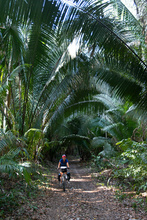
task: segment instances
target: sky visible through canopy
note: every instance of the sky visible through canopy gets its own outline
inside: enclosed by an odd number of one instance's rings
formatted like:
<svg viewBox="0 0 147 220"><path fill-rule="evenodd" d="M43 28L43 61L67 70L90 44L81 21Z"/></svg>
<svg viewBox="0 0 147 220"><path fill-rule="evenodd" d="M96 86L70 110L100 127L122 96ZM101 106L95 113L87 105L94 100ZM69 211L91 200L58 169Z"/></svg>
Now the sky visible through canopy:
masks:
<svg viewBox="0 0 147 220"><path fill-rule="evenodd" d="M76 56L76 54L79 48L79 39L74 39L74 40L70 45L68 49L71 56L71 58L75 58ZM121 0L123 4L127 7L132 14L137 18L136 10L136 6L135 5L134 0ZM74 5L72 0L61 0L64 2L69 4L70 5Z"/></svg>
<svg viewBox="0 0 147 220"><path fill-rule="evenodd" d="M121 0L122 2L129 10L136 18L137 16L136 11L136 7L134 1L135 0Z"/></svg>

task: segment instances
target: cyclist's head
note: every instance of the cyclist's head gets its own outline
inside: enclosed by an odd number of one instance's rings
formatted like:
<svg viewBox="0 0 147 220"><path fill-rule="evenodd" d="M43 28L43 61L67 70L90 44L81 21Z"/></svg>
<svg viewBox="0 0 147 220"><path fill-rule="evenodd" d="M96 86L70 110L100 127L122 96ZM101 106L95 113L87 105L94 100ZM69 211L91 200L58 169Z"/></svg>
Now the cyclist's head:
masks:
<svg viewBox="0 0 147 220"><path fill-rule="evenodd" d="M62 156L63 161L64 160L66 159L66 155L64 153Z"/></svg>

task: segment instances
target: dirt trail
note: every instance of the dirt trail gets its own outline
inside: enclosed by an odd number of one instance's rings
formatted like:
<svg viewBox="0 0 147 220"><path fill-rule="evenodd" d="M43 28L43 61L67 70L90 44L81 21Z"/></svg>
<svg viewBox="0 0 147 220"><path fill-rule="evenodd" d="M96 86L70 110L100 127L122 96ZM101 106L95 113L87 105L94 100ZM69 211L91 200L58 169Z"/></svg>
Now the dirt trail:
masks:
<svg viewBox="0 0 147 220"><path fill-rule="evenodd" d="M115 197L115 193L113 188L109 188L105 186L96 185L96 182L91 178L90 169L86 168L81 164L77 161L73 161L70 163L71 181L67 186L66 192L64 193L57 180L57 173L54 169L54 177L52 180L52 184L51 189L46 191L46 195L35 202L37 202L38 209L30 215L30 213L26 219L47 220L107 220L134 220L138 219L143 220L147 219L147 218L137 215L134 210L131 206L125 206L117 201Z"/></svg>

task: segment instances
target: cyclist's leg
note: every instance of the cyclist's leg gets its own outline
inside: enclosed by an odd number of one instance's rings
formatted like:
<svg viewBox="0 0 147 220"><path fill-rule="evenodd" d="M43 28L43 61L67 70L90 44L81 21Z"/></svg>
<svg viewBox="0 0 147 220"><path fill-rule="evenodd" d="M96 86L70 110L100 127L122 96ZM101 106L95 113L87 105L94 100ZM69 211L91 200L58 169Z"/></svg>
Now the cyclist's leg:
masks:
<svg viewBox="0 0 147 220"><path fill-rule="evenodd" d="M60 179L62 177L63 173L63 172L60 172L60 176L61 174ZM64 174L68 175L67 174L67 172L64 172Z"/></svg>
<svg viewBox="0 0 147 220"><path fill-rule="evenodd" d="M62 178L63 172L60 172L60 183L62 183Z"/></svg>
<svg viewBox="0 0 147 220"><path fill-rule="evenodd" d="M65 176L66 174L66 180L68 177L67 176L67 172L64 172Z"/></svg>

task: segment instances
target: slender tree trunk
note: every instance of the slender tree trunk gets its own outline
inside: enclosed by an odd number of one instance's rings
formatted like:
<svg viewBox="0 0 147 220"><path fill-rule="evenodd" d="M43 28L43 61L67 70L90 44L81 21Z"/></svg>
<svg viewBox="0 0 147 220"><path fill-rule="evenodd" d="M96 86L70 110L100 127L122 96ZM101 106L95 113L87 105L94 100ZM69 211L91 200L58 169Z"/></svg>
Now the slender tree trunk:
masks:
<svg viewBox="0 0 147 220"><path fill-rule="evenodd" d="M26 118L25 120L26 116L26 112L28 101L29 88L30 78L30 72L27 77L27 82L25 84L25 89L24 98L23 105L22 120L21 133L19 134L23 135L24 133L24 125Z"/></svg>
<svg viewBox="0 0 147 220"><path fill-rule="evenodd" d="M3 129L5 133L6 130L6 121L7 109L8 108L4 107L4 111L3 122ZM7 88L6 97L5 106L7 106L7 100L8 94L8 90ZM7 80L6 84L8 87L8 77Z"/></svg>
<svg viewBox="0 0 147 220"><path fill-rule="evenodd" d="M21 116L21 83L20 72L19 74L19 110Z"/></svg>
<svg viewBox="0 0 147 220"><path fill-rule="evenodd" d="M4 112L3 125L3 129L5 133L7 125L7 106L9 109L10 105L11 93L11 89L9 89L11 88L7 89L6 94L6 98L5 105L6 107L4 107ZM9 83L9 79L11 71L12 61L12 52L11 50L10 55L8 66L8 74L6 84L8 88Z"/></svg>
<svg viewBox="0 0 147 220"><path fill-rule="evenodd" d="M147 0L134 0L134 2L136 6L136 10L138 17L139 20L143 28L143 34L145 37L145 42L147 45L147 15L146 11L147 12L146 8L147 2ZM147 50L145 49L146 51L144 53L146 57L146 52ZM146 60L147 57L143 58Z"/></svg>
<svg viewBox="0 0 147 220"><path fill-rule="evenodd" d="M19 115L21 116L22 115L21 108L22 97L21 92L21 83L20 72L18 76L19 76ZM19 127L19 134L22 135L22 119L20 116L21 121Z"/></svg>
<svg viewBox="0 0 147 220"><path fill-rule="evenodd" d="M12 89L12 86L11 88L11 92L12 102L14 115L13 128L13 130L17 129L15 128L16 118L16 113L15 104L14 97Z"/></svg>

